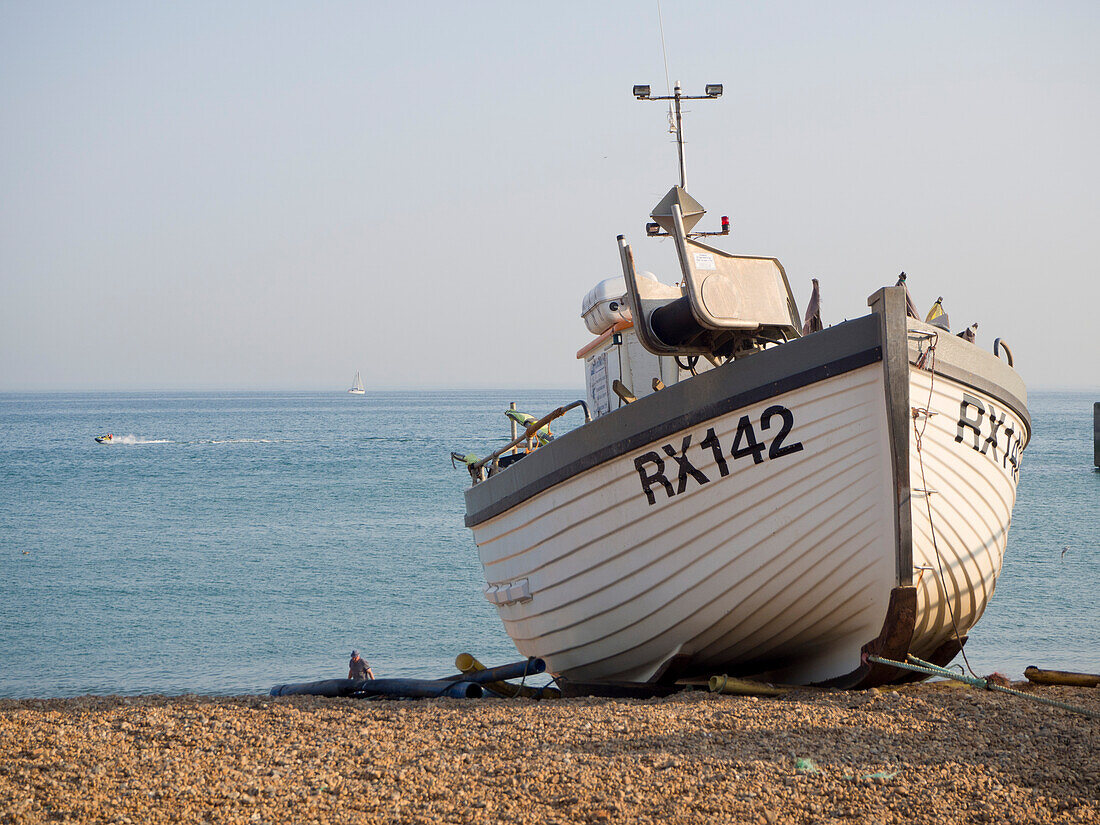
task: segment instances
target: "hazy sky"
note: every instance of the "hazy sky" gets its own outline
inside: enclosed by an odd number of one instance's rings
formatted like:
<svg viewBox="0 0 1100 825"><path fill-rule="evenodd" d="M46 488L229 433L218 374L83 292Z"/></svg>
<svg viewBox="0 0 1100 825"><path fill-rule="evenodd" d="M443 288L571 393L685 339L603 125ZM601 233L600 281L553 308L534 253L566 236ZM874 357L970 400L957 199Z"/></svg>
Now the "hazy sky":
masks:
<svg viewBox="0 0 1100 825"><path fill-rule="evenodd" d="M640 267L675 281L670 242L645 239L646 215L676 179L675 153L660 104L634 101L632 84L665 85L656 3L264 3L0 3L0 390L346 388L359 368L369 387L583 387L581 298L598 280L620 274L615 235L631 240ZM662 3L671 79L696 94L710 81L726 84L722 100L693 104L687 122L689 190L709 210L700 229L714 229L725 213L734 227L724 249L779 257L803 309L812 277L820 278L827 324L866 313L866 297L905 270L922 313L941 294L955 330L978 320L980 345L1005 337L1030 388L1100 386L1100 2L1072 2Z"/></svg>

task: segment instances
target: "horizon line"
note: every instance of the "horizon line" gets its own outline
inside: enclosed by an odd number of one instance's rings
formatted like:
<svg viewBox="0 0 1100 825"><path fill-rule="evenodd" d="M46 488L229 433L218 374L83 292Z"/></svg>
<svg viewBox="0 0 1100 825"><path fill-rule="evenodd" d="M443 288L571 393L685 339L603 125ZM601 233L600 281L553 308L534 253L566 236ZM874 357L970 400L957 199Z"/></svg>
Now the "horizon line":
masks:
<svg viewBox="0 0 1100 825"><path fill-rule="evenodd" d="M110 387L67 390L45 389L18 389L0 388L0 395L56 395L178 393L243 393L250 394L273 393L320 393L338 395L347 394L347 390L322 387L257 386L236 388L215 385L211 386L154 387L140 388ZM365 395L390 392L480 392L531 391L583 391L583 387L576 385L438 385L434 386L418 385L399 385L395 384L366 389ZM1028 388L1028 394L1052 392L1095 393L1100 403L1100 385L1041 385Z"/></svg>

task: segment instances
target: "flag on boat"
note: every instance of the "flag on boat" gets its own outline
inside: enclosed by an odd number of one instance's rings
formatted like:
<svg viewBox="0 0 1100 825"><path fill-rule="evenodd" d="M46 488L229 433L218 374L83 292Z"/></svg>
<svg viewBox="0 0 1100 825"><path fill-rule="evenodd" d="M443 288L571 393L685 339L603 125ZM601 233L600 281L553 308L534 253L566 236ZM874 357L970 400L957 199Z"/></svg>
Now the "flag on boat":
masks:
<svg viewBox="0 0 1100 825"><path fill-rule="evenodd" d="M819 283L817 278L812 278L813 287L811 296L806 311L802 333L804 336L823 329L821 317L820 298Z"/></svg>
<svg viewBox="0 0 1100 825"><path fill-rule="evenodd" d="M907 316L914 318L919 320L919 315L914 302L907 287L906 280L906 272L901 272L896 286L901 286L905 289L906 309Z"/></svg>
<svg viewBox="0 0 1100 825"><path fill-rule="evenodd" d="M942 307L942 296L936 300L925 319L926 322L943 329L949 332L949 319L947 314Z"/></svg>

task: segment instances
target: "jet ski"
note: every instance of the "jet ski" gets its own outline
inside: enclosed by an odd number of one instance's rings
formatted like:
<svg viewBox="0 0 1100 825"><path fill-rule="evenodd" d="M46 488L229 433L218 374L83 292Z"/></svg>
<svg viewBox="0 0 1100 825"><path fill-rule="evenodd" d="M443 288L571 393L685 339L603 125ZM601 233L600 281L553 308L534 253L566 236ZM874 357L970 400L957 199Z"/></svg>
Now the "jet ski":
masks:
<svg viewBox="0 0 1100 825"><path fill-rule="evenodd" d="M113 442L114 438L113 434L109 433L108 434L100 436L95 437L95 442L103 444L108 444Z"/></svg>

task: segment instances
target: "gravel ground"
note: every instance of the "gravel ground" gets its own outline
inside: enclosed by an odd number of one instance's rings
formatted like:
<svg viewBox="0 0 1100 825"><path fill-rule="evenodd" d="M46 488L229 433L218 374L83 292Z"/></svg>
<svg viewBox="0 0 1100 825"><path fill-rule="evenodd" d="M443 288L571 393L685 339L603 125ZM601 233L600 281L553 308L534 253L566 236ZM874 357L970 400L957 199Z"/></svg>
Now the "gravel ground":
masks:
<svg viewBox="0 0 1100 825"><path fill-rule="evenodd" d="M7 823L72 822L165 823L549 822L822 823L1100 822L1100 721L1015 698L941 684L878 692L799 691L775 700L693 693L655 700L438 700L374 702L306 697L88 697L60 700L0 700L0 821ZM1100 712L1100 689L1016 686Z"/></svg>

